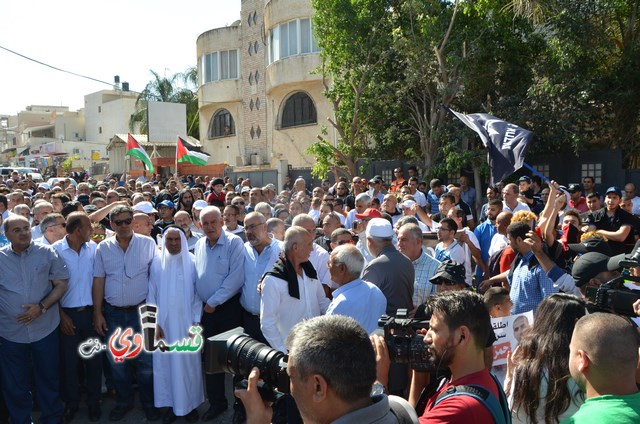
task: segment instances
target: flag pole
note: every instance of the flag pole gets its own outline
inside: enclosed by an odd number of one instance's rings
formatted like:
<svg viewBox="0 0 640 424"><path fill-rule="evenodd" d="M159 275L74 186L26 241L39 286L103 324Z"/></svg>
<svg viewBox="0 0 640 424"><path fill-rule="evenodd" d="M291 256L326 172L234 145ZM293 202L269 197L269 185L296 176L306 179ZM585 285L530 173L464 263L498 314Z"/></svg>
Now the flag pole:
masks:
<svg viewBox="0 0 640 424"><path fill-rule="evenodd" d="M541 173L525 162L523 162L523 166L530 170L532 173L538 176L545 182L548 184L550 183L550 180Z"/></svg>

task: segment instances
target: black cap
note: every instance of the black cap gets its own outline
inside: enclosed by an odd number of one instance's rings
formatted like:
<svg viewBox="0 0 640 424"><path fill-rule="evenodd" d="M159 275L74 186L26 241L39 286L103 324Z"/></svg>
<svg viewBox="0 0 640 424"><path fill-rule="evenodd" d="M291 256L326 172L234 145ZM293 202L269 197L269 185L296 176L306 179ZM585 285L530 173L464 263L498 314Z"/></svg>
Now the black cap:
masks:
<svg viewBox="0 0 640 424"><path fill-rule="evenodd" d="M433 284L440 284L439 279L443 278L449 281L460 284L467 284L465 276L465 268L463 264L459 264L450 260L448 260L441 263L438 267L436 273L428 280Z"/></svg>
<svg viewBox="0 0 640 424"><path fill-rule="evenodd" d="M211 186L220 185L224 185L224 180L221 178L216 178L211 182Z"/></svg>
<svg viewBox="0 0 640 424"><path fill-rule="evenodd" d="M383 181L383 178L379 175L375 175L372 179L372 180L379 181Z"/></svg>
<svg viewBox="0 0 640 424"><path fill-rule="evenodd" d="M517 182L521 182L524 181L528 183L530 183L532 182L530 177L526 176L521 176L517 181Z"/></svg>
<svg viewBox="0 0 640 424"><path fill-rule="evenodd" d="M579 287L584 286L592 278L602 272L619 270L619 262L625 258L624 254L611 257L601 253L595 252L588 252L578 258L578 260L573 264L572 273L576 286Z"/></svg>
<svg viewBox="0 0 640 424"><path fill-rule="evenodd" d="M609 256L613 255L611 249L609 245L603 238L599 237L591 237L586 239L580 243L569 244L567 245L570 250L574 252L584 254L590 252L597 252Z"/></svg>
<svg viewBox="0 0 640 424"><path fill-rule="evenodd" d="M90 200L89 195L84 194L77 196L77 200L84 206L87 206L90 202Z"/></svg>
<svg viewBox="0 0 640 424"><path fill-rule="evenodd" d="M567 191L571 192L575 192L582 191L582 187L580 184L574 183L569 185Z"/></svg>

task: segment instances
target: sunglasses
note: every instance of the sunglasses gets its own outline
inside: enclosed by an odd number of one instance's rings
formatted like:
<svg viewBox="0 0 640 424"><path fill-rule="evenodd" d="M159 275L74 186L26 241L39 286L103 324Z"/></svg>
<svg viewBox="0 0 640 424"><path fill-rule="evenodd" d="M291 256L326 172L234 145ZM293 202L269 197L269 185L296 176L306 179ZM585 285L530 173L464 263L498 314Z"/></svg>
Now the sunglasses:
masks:
<svg viewBox="0 0 640 424"><path fill-rule="evenodd" d="M458 284L459 283L442 278L440 278L439 281L439 283L447 286L453 286Z"/></svg>
<svg viewBox="0 0 640 424"><path fill-rule="evenodd" d="M114 220L112 221L116 226L129 225L132 223L132 218L127 218L129 219L119 220Z"/></svg>
<svg viewBox="0 0 640 424"><path fill-rule="evenodd" d="M105 239L105 234L92 234L91 237L92 239L96 239L103 240Z"/></svg>
<svg viewBox="0 0 640 424"><path fill-rule="evenodd" d="M232 203L232 205L238 206L239 205L245 205L245 202L234 202L236 203Z"/></svg>

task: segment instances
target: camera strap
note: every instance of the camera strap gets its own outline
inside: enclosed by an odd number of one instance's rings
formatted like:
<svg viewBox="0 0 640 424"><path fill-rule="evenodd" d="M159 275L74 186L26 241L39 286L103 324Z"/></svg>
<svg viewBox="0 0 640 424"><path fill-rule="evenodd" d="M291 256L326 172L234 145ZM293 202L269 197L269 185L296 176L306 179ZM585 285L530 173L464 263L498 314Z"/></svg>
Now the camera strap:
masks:
<svg viewBox="0 0 640 424"><path fill-rule="evenodd" d="M433 405L433 408L442 401L453 396L466 395L478 400L487 408L493 417L496 424L511 424L511 415L505 394L495 376L490 374L496 385L500 396L499 401L492 392L481 386L475 385L461 385L450 387L439 395Z"/></svg>

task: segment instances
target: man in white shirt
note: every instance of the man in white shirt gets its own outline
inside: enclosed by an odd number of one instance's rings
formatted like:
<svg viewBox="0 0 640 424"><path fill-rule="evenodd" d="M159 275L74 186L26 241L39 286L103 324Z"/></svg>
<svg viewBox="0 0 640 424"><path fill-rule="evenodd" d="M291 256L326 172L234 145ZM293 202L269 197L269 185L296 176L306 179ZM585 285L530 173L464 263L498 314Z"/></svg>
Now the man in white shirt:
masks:
<svg viewBox="0 0 640 424"><path fill-rule="evenodd" d="M293 326L299 322L325 313L330 303L324 292L315 272L309 261L309 256L313 249L313 238L304 228L293 226L285 233L285 261L269 271L263 281L260 313L261 329L266 339L273 348L286 353L287 349L285 342Z"/></svg>
<svg viewBox="0 0 640 424"><path fill-rule="evenodd" d="M519 189L517 185L513 183L510 183L505 186L502 191L503 199L503 211L507 211L513 213L521 210L530 211L529 206L519 201L518 200Z"/></svg>

